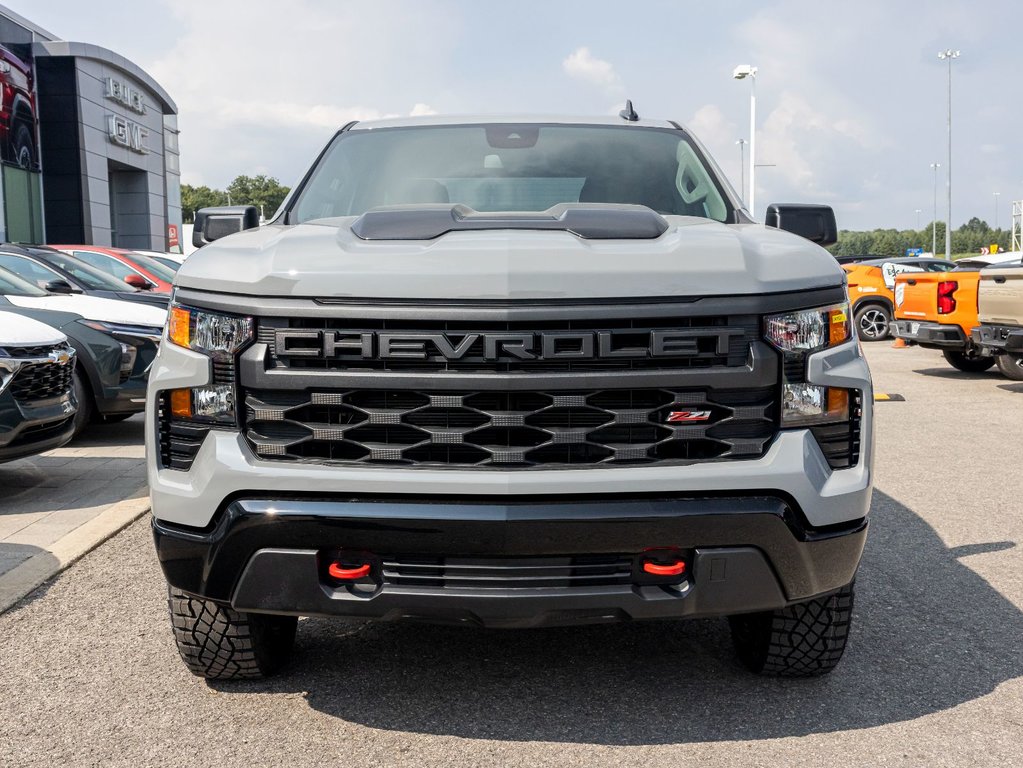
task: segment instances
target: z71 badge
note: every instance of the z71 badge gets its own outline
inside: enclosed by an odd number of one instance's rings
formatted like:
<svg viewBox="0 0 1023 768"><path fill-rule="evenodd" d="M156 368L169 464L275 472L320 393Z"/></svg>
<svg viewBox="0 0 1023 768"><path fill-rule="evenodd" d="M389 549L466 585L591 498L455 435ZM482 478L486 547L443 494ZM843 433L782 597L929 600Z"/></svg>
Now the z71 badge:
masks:
<svg viewBox="0 0 1023 768"><path fill-rule="evenodd" d="M711 411L707 410L686 410L682 411L670 411L665 423L678 423L701 422L709 420L711 416Z"/></svg>

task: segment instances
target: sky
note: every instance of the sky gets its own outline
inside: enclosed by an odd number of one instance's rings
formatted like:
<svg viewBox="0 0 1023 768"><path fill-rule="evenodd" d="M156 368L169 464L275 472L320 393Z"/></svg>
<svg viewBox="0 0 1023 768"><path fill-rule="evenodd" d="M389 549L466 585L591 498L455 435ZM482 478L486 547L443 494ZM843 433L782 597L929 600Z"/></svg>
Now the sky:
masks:
<svg viewBox="0 0 1023 768"><path fill-rule="evenodd" d="M937 190L938 219L945 219L947 66L936 54L949 47L963 52L952 64L953 146L953 227L974 216L1009 227L1012 199L1023 199L1023 155L1015 142L1023 111L1018 92L1019 55L1015 37L1023 21L1023 4L1012 0L844 3L795 0L692 2L685 0L519 0L511 4L480 0L206 0L145 0L132 4L106 0L4 0L8 6L63 39L99 44L133 60L162 84L178 105L183 182L223 188L237 175L269 174L292 186L337 129L350 120L394 115L501 113L601 115L617 112L629 97L640 115L685 122L708 148L737 190L741 184L739 139L750 140L750 82L731 78L736 64L756 65L757 127L757 218L769 202L808 202L832 205L842 229L921 228L934 218L934 162L940 163Z"/></svg>

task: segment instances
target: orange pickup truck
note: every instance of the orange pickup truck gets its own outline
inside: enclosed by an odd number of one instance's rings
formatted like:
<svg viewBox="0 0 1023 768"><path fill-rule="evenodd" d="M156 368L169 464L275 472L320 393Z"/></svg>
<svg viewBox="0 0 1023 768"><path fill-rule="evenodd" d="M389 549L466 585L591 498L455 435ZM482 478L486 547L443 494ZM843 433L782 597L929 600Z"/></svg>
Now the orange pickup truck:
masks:
<svg viewBox="0 0 1023 768"><path fill-rule="evenodd" d="M956 369L966 372L979 372L991 368L995 362L993 357L981 354L981 349L971 338L971 331L981 324L978 318L978 286L980 278L979 268L984 264L965 261L952 271L943 273L903 273L895 277L895 319L891 325L891 334L909 343L942 351L946 361Z"/></svg>

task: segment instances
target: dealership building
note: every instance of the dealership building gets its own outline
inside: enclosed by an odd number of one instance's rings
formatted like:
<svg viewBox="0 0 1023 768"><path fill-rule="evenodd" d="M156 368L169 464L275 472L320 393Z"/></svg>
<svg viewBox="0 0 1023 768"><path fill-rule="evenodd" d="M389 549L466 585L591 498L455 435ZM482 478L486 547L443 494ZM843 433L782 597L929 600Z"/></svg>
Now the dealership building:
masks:
<svg viewBox="0 0 1023 768"><path fill-rule="evenodd" d="M0 4L0 198L0 241L65 244L88 244L163 251L180 251L181 215L180 170L176 105L163 88L137 65L111 50L87 43L64 41Z"/></svg>

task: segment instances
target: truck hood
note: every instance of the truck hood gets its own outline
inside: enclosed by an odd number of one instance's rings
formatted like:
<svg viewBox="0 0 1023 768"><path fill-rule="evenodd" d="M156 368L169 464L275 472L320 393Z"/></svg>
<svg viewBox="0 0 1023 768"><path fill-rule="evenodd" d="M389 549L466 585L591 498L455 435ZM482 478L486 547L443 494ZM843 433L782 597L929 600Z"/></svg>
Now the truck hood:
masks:
<svg viewBox="0 0 1023 768"><path fill-rule="evenodd" d="M8 312L0 311L0 350L6 346L39 346L51 344L56 344L66 341L66 336L61 332L45 324L35 320Z"/></svg>
<svg viewBox="0 0 1023 768"><path fill-rule="evenodd" d="M118 324L163 328L166 321L166 310L140 303L115 300L77 294L60 294L35 297L29 296L8 295L4 297L13 305L26 308L52 310L77 314L88 320Z"/></svg>
<svg viewBox="0 0 1023 768"><path fill-rule="evenodd" d="M485 230L452 232L429 241L364 241L350 231L354 218L327 219L293 226L273 225L242 232L206 246L192 254L177 273L176 286L216 292L277 297L427 299L574 299L758 294L841 286L845 275L830 253L802 238L757 224L727 225L700 218L668 216L669 229L657 239L619 240L586 240L564 231Z"/></svg>

